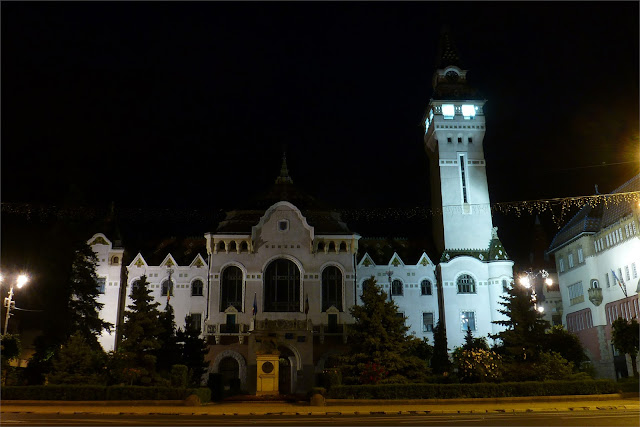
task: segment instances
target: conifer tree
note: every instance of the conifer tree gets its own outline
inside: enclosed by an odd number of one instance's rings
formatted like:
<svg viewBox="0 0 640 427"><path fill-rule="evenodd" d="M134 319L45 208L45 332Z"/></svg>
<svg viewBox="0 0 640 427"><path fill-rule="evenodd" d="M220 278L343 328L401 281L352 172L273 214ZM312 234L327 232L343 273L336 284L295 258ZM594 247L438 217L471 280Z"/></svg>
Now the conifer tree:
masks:
<svg viewBox="0 0 640 427"><path fill-rule="evenodd" d="M178 343L175 319L174 310L168 300L165 309L160 315L160 320L163 330L158 337L161 342L161 347L157 352L157 368L160 373L168 373L171 371L171 367L175 364L181 363L182 349Z"/></svg>
<svg viewBox="0 0 640 427"><path fill-rule="evenodd" d="M387 375L377 375L381 379L387 376L389 382L398 381L421 381L430 372L426 362L411 354L416 345L417 337L407 336L408 328L403 317L399 316L396 304L389 300L388 296L376 282L375 277L365 280L363 287L362 304L353 306L349 311L356 321L349 329L350 350L341 358L345 382L362 382L361 376L363 372L374 371L379 372L381 368Z"/></svg>
<svg viewBox="0 0 640 427"><path fill-rule="evenodd" d="M155 381L156 352L160 349L162 344L159 337L164 331L160 320L159 302L153 302L146 276L142 276L139 280L133 283L131 295L132 303L125 312L125 322L123 326L123 339L121 345L122 351L128 354L136 367L141 369L140 382L147 385Z"/></svg>
<svg viewBox="0 0 640 427"><path fill-rule="evenodd" d="M440 320L439 319L433 330L434 338L433 355L431 361L431 367L434 373L442 374L450 372L451 368L451 362L449 359L448 351L449 351L447 342L446 331Z"/></svg>
<svg viewBox="0 0 640 427"><path fill-rule="evenodd" d="M201 382L202 377L206 372L207 363L205 361L205 357L208 351L208 346L205 340L200 337L201 330L194 324L191 314L185 317L185 330L179 329L177 335L178 342L182 342L182 363L188 367L189 371L189 382L191 386L199 386Z"/></svg>
<svg viewBox="0 0 640 427"><path fill-rule="evenodd" d="M549 323L543 319L543 315L535 309L534 301L532 299L531 289L523 286L510 286L506 296L501 297L503 301L499 303L505 308L498 311L507 316L508 320L493 321L492 323L507 327L505 330L490 337L502 340L497 349L502 351L507 357L516 362L536 362L544 349L545 331L549 327Z"/></svg>
<svg viewBox="0 0 640 427"><path fill-rule="evenodd" d="M104 373L106 358L104 351L100 348L96 349L89 344L82 333L78 331L70 337L68 341L62 346L53 360L53 368L52 373L47 377L50 384L103 384L106 380Z"/></svg>
<svg viewBox="0 0 640 427"><path fill-rule="evenodd" d="M96 270L98 259L96 254L88 244L84 243L75 251L70 276L68 281L69 299L68 307L69 313L69 336L78 331L90 346L96 350L100 348L97 338L104 330L109 330L114 326L98 317L103 305L97 301L99 294L99 285Z"/></svg>

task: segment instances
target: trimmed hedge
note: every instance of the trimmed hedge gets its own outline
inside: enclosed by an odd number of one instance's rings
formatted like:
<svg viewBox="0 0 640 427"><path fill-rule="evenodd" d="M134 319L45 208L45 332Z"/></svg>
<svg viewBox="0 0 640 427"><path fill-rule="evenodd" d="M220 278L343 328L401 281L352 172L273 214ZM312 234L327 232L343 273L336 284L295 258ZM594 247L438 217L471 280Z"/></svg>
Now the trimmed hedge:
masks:
<svg viewBox="0 0 640 427"><path fill-rule="evenodd" d="M332 387L327 394L327 398L338 399L439 399L462 398L482 398L532 396L577 395L604 394L611 394L619 392L619 387L613 380L603 380L577 381L512 382L500 383L452 384L391 384L369 385L345 385Z"/></svg>
<svg viewBox="0 0 640 427"><path fill-rule="evenodd" d="M129 386L116 386L76 385L47 385L45 386L6 386L1 389L2 400L52 400L75 401L110 400L183 400L192 394L198 395L203 403L211 401L211 391L207 388L183 388L161 387Z"/></svg>

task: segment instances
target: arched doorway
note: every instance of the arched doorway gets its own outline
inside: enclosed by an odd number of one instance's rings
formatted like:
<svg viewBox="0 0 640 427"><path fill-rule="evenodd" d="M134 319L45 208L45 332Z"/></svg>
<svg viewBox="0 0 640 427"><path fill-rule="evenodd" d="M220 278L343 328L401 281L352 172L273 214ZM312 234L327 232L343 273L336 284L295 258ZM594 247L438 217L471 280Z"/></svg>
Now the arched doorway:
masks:
<svg viewBox="0 0 640 427"><path fill-rule="evenodd" d="M226 357L221 360L219 364L218 371L221 376L223 388L225 393L236 394L240 392L239 365L235 358L231 357Z"/></svg>
<svg viewBox="0 0 640 427"><path fill-rule="evenodd" d="M295 354L288 348L281 345L278 349L280 353L279 366L279 393L283 395L291 394L295 391L296 375L297 371Z"/></svg>

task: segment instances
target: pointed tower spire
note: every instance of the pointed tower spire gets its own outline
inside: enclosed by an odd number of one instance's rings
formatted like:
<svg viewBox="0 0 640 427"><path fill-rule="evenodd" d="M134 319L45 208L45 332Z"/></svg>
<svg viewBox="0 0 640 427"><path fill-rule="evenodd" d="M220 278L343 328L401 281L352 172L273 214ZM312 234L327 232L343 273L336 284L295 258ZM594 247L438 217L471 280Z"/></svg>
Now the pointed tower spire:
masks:
<svg viewBox="0 0 640 427"><path fill-rule="evenodd" d="M457 49L450 31L447 25L443 25L441 30L438 51L438 55L436 61L437 68L442 69L452 65L463 69Z"/></svg>
<svg viewBox="0 0 640 427"><path fill-rule="evenodd" d="M276 179L275 183L278 184L283 184L287 183L289 184L293 184L293 180L290 177L288 171L286 160L286 151L283 155L281 168L279 177Z"/></svg>

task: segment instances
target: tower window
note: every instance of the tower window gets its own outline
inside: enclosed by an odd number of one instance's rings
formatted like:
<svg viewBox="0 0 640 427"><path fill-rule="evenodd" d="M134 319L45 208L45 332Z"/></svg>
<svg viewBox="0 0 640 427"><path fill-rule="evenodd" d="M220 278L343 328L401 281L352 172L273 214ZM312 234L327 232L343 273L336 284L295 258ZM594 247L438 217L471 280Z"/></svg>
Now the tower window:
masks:
<svg viewBox="0 0 640 427"><path fill-rule="evenodd" d="M462 137L458 137L458 143L462 143Z"/></svg>
<svg viewBox="0 0 640 427"><path fill-rule="evenodd" d="M443 104L441 108L442 109L442 113L445 119L453 119L455 112L455 108L453 104Z"/></svg>
<svg viewBox="0 0 640 427"><path fill-rule="evenodd" d="M461 154L459 158L460 162L460 166L461 178L462 189L463 201L464 203L468 203L467 190L466 180L465 165L465 157Z"/></svg>
<svg viewBox="0 0 640 427"><path fill-rule="evenodd" d="M473 141L472 137L468 137L468 143L472 143Z"/></svg>
<svg viewBox="0 0 640 427"><path fill-rule="evenodd" d="M452 138L451 137L447 137L447 142L450 143L452 142Z"/></svg>

